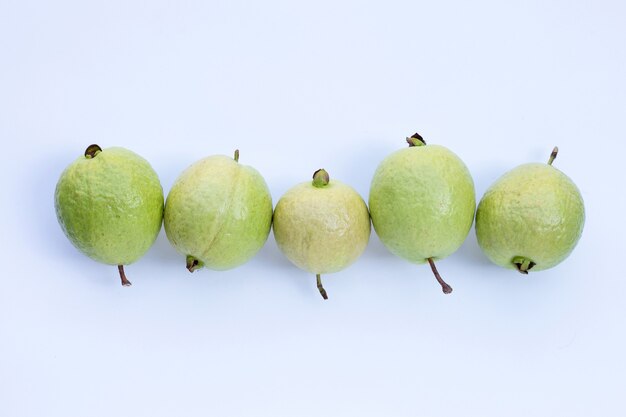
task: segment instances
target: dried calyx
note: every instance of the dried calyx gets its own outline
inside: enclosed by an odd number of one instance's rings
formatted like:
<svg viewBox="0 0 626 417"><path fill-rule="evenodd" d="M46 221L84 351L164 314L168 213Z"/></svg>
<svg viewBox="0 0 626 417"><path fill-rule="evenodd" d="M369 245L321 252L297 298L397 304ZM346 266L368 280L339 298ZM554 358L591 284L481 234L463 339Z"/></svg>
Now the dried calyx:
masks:
<svg viewBox="0 0 626 417"><path fill-rule="evenodd" d="M524 257L515 257L512 261L516 268L519 272L525 275L536 265L536 263Z"/></svg>
<svg viewBox="0 0 626 417"><path fill-rule="evenodd" d="M328 185L330 181L329 175L327 171L323 169L318 169L313 175L313 183L312 181L313 186L320 188Z"/></svg>
<svg viewBox="0 0 626 417"><path fill-rule="evenodd" d="M96 144L91 144L93 145L89 145L85 151L84 156L88 159L94 158L97 154L101 152L103 150Z"/></svg>
<svg viewBox="0 0 626 417"><path fill-rule="evenodd" d="M186 267L192 274L195 270L203 268L204 267L204 263L196 258L190 255L186 257Z"/></svg>
<svg viewBox="0 0 626 417"><path fill-rule="evenodd" d="M406 140L409 145L409 147L422 146L426 145L425 141L421 135L417 133L414 133L411 137L407 137Z"/></svg>

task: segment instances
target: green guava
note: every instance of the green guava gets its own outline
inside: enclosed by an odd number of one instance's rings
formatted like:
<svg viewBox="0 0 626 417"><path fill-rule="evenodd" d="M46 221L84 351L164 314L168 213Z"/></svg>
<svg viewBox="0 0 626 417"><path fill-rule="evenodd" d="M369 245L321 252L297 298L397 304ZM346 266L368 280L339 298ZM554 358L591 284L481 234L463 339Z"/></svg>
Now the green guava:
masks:
<svg viewBox="0 0 626 417"><path fill-rule="evenodd" d="M457 250L465 239L472 225L475 208L475 194L473 180L467 168L460 158L443 146L433 145L426 145L422 137L417 134L407 139L409 147L395 152L383 160L377 168L371 183L369 201L370 212L375 231L384 245L394 254L417 264L428 262L445 294L452 292L452 288L442 280L435 266L434 260L443 259Z"/></svg>
<svg viewBox="0 0 626 417"><path fill-rule="evenodd" d="M277 204L274 214L274 235L279 248L294 265L316 275L318 288L323 298L328 298L321 281L321 274L337 272L352 264L362 253L366 247L370 236L370 219L367 207L360 195L353 188L336 180L331 181L327 172L323 169L315 172L312 181L302 183L293 187L284 194Z"/></svg>
<svg viewBox="0 0 626 417"><path fill-rule="evenodd" d="M272 199L266 183L261 175L254 168L238 163L239 152L235 151L235 159L226 156L218 155L208 157L194 163L179 176L168 195L165 208L164 225L168 239L178 252L186 257L187 269L192 272L204 266L216 270L227 270L245 263L259 251L267 239L271 227L272 217Z"/></svg>
<svg viewBox="0 0 626 417"><path fill-rule="evenodd" d="M555 147L548 163L532 163L521 165L506 173L495 182L486 192L479 204L476 216L476 232L479 245L488 258L495 264L527 274L529 270L536 271L548 269L558 264L568 257L581 237L585 219L584 203L579 190L570 178L554 167L552 163L559 150Z"/></svg>
<svg viewBox="0 0 626 417"><path fill-rule="evenodd" d="M66 235L73 245L86 255L95 260L106 264L117 265L123 285L132 285L126 278L123 267L139 259L153 244L161 228L163 216L163 192L158 176L147 161L138 155L124 148L114 147L102 150L98 145L90 145L83 155L65 169L57 184L55 192L55 207L58 221Z"/></svg>

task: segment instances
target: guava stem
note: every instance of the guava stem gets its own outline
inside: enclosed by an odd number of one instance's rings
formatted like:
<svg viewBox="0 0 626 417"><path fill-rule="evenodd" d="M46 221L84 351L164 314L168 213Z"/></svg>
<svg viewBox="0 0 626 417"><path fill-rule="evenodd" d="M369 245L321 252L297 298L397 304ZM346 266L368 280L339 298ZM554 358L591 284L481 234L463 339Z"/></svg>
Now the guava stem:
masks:
<svg viewBox="0 0 626 417"><path fill-rule="evenodd" d="M445 294L449 294L453 291L452 287L447 284L442 278L439 273L432 258L427 259L429 263L433 273L434 274L437 281L438 281L442 288L443 293Z"/></svg>
<svg viewBox="0 0 626 417"><path fill-rule="evenodd" d="M102 151L101 147L96 144L91 144L93 145L89 145L85 151L84 156L89 159L93 158L99 153Z"/></svg>
<svg viewBox="0 0 626 417"><path fill-rule="evenodd" d="M417 133L414 133L411 137L407 137L406 140L409 145L409 147L422 146L426 145L425 141L421 135Z"/></svg>
<svg viewBox="0 0 626 417"><path fill-rule="evenodd" d="M327 171L323 169L318 169L318 170L314 172L312 185L318 188L324 187L328 185L330 180L329 175Z"/></svg>
<svg viewBox="0 0 626 417"><path fill-rule="evenodd" d="M316 273L317 287L323 299L327 300L328 298L327 293L322 284L321 277L321 275Z"/></svg>
<svg viewBox="0 0 626 417"><path fill-rule="evenodd" d="M239 158L239 151L237 148L234 152L234 158L232 158L236 161L234 162L238 162Z"/></svg>
<svg viewBox="0 0 626 417"><path fill-rule="evenodd" d="M556 145L553 149L548 162L549 165L552 165L553 162L557 156L558 152L558 148Z"/></svg>
<svg viewBox="0 0 626 417"><path fill-rule="evenodd" d="M121 280L121 284L124 286L131 286L132 284L127 278L125 274L124 267L123 265L118 265L118 269Z"/></svg>

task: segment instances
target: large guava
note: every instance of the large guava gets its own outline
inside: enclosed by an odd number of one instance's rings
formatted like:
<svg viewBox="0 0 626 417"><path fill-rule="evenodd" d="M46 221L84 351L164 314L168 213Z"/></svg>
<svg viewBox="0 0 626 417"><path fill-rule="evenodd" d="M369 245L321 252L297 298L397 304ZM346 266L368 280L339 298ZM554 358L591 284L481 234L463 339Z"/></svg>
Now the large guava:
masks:
<svg viewBox="0 0 626 417"><path fill-rule="evenodd" d="M285 193L277 204L274 215L274 235L279 248L291 262L300 268L316 275L318 288L323 298L327 300L327 294L321 283L321 274L337 272L352 264L362 253L366 247L370 237L370 219L367 207L360 195L351 187L337 180L330 180L328 173L322 169L314 173L313 180L296 185Z"/></svg>
<svg viewBox="0 0 626 417"><path fill-rule="evenodd" d="M153 244L161 228L163 216L163 192L158 176L147 161L135 153L120 147L113 147L102 150L98 145L90 145L83 155L65 169L57 184L55 192L55 207L58 220L67 237L76 248L94 260L107 264L117 265L123 285L131 285L125 275L123 266L138 260Z"/></svg>
<svg viewBox="0 0 626 417"><path fill-rule="evenodd" d="M530 163L519 166L504 174L488 189L479 204L476 216L476 232L479 245L488 258L495 264L524 273L548 269L562 262L572 251L581 237L585 219L584 203L579 190L571 179L551 164L559 150L555 147L548 163Z"/></svg>
<svg viewBox="0 0 626 417"><path fill-rule="evenodd" d="M409 147L392 153L379 164L371 183L369 202L370 212L375 230L382 242L391 252L416 264L429 263L445 294L452 292L452 288L442 280L435 266L435 261L447 257L459 248L467 236L472 224L475 210L475 197L474 184L468 169L460 158L447 148L437 145L427 145L421 136L417 134L407 139Z"/></svg>
<svg viewBox="0 0 626 417"><path fill-rule="evenodd" d="M235 158L219 155L207 157L194 163L179 176L168 195L165 208L164 223L166 233L170 242L180 254L185 255L187 269L192 272L205 266L215 270L225 270L233 268L246 262L258 252L266 241L271 227L272 217L272 199L266 183L257 170L238 162L239 152L235 151Z"/></svg>

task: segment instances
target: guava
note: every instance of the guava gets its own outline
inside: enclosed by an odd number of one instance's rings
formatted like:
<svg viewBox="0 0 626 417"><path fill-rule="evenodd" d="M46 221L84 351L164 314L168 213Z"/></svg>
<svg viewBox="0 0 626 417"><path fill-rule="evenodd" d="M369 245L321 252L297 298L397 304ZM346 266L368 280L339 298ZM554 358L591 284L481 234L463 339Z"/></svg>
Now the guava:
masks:
<svg viewBox="0 0 626 417"><path fill-rule="evenodd" d="M239 163L239 151L237 150L234 158L221 155L209 156L194 163L183 172L175 182L168 195L165 208L164 223L166 234L170 242L179 253L185 256L187 269L192 272L205 266L214 270L227 270L245 263L259 251L268 237L272 220L272 200L267 184L256 169Z"/></svg>
<svg viewBox="0 0 626 417"><path fill-rule="evenodd" d="M66 168L58 181L55 192L55 206L58 222L71 243L84 254L101 263L117 265L122 284L126 286L131 285L124 274L124 265L128 265L142 257L155 241L162 225L164 200L162 188L158 176L147 161L135 153L120 147L113 147L102 150L98 145L90 145L84 154Z"/></svg>
<svg viewBox="0 0 626 417"><path fill-rule="evenodd" d="M504 174L486 191L478 206L475 226L478 242L485 255L495 264L527 274L530 270L539 271L554 267L568 257L580 239L584 227L585 215L584 203L580 192L572 180L552 165L559 150L555 147L547 164L543 163L530 163L521 165Z"/></svg>
<svg viewBox="0 0 626 417"><path fill-rule="evenodd" d="M453 290L439 275L434 261L447 257L459 248L467 236L472 224L475 210L475 197L474 184L469 171L461 159L447 148L437 145L427 145L421 135L415 134L407 140L409 147L395 152L384 159L377 168L371 183L369 201L369 207L375 231L384 245L393 253L413 263L420 264L428 262L444 293L448 294Z"/></svg>
<svg viewBox="0 0 626 417"><path fill-rule="evenodd" d="M359 194L351 187L337 180L330 180L329 175L323 168L314 173L313 180L296 185L285 193L277 203L274 215L274 236L279 248L292 263L301 269L316 275L318 289L324 299L329 298L321 282L321 274L337 272L352 264L362 253L366 247L370 237L370 218L366 204Z"/></svg>

